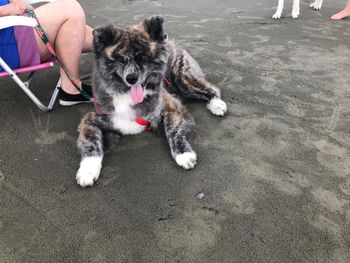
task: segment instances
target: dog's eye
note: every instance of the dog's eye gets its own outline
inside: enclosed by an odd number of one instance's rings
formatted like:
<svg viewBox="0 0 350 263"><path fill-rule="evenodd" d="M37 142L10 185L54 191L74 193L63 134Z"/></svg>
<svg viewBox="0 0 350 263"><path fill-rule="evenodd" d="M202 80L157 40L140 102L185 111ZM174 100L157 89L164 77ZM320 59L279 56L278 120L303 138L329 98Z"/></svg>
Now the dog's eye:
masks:
<svg viewBox="0 0 350 263"><path fill-rule="evenodd" d="M129 61L129 57L122 55L118 54L117 53L114 57L116 61L123 63L128 63Z"/></svg>
<svg viewBox="0 0 350 263"><path fill-rule="evenodd" d="M135 60L139 60L143 58L144 53L140 51L140 52L135 53L134 58Z"/></svg>
<svg viewBox="0 0 350 263"><path fill-rule="evenodd" d="M135 53L135 57L142 55L143 53L144 52L140 51Z"/></svg>

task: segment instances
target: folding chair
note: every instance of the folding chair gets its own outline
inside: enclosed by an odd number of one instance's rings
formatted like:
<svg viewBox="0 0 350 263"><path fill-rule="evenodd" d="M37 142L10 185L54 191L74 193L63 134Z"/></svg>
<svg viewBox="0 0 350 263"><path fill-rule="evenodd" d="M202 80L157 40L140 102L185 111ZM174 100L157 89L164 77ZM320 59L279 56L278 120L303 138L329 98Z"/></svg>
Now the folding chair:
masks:
<svg viewBox="0 0 350 263"><path fill-rule="evenodd" d="M59 93L59 88L61 85L61 79L59 79L49 102L48 106L45 106L34 94L29 88L29 86L35 72L46 69L52 68L55 64L52 62L48 62L37 65L30 66L17 69L13 70L6 64L4 60L0 57L0 66L6 71L0 73L0 78L11 77L15 82L29 97L40 109L46 112L52 110ZM6 16L4 17L0 17L0 30L8 27L15 26L28 26L33 27L37 26L36 20L32 18L21 16ZM55 0L25 0L30 5L42 2L52 2ZM28 77L23 81L18 77L19 74L23 74L25 73L29 73Z"/></svg>

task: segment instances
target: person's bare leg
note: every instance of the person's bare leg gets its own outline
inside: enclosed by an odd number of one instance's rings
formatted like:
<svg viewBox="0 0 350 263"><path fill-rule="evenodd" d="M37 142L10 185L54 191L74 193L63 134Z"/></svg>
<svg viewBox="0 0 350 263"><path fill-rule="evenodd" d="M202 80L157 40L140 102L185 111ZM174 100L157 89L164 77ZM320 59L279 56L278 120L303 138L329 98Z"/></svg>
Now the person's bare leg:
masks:
<svg viewBox="0 0 350 263"><path fill-rule="evenodd" d="M92 51L92 29L86 26L85 15L79 3L74 0L56 0L55 2L47 4L35 9L36 14L48 37L51 45L53 46L58 56L73 79L79 81L79 62L81 51L87 52ZM66 92L72 94L78 94L79 92L71 83L61 68L60 73L62 81L62 89ZM50 58L50 53L37 35L36 36L42 61L45 61ZM86 43L85 39L90 42L91 43Z"/></svg>
<svg viewBox="0 0 350 263"><path fill-rule="evenodd" d="M90 26L86 26L85 31L85 39L82 52L84 53L88 53L93 51L93 36L92 32L93 30Z"/></svg>
<svg viewBox="0 0 350 263"><path fill-rule="evenodd" d="M340 20L346 17L350 16L350 0L347 0L347 1L346 5L344 9L338 13L334 14L330 19L335 20Z"/></svg>

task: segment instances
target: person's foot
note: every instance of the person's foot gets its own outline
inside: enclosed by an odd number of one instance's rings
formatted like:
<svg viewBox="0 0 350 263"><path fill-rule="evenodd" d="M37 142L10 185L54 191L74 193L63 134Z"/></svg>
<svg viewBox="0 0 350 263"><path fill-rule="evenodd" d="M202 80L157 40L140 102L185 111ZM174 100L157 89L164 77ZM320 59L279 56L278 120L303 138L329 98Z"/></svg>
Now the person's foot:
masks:
<svg viewBox="0 0 350 263"><path fill-rule="evenodd" d="M83 103L86 103L91 102L92 94L92 90L91 86L86 84L82 83L82 90L84 91L84 95L83 93L75 94L71 94L66 92L61 88L60 87L60 92L59 97L60 95L59 104L62 106L71 106Z"/></svg>
<svg viewBox="0 0 350 263"><path fill-rule="evenodd" d="M340 20L349 16L350 16L350 8L345 8L345 9L338 13L333 15L330 19L333 20Z"/></svg>

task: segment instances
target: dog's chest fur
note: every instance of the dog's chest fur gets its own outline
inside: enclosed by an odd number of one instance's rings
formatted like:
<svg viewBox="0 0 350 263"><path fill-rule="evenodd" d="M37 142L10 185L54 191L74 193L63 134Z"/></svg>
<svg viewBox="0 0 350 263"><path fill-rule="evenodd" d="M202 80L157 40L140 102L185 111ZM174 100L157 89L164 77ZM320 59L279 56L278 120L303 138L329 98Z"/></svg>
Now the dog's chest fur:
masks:
<svg viewBox="0 0 350 263"><path fill-rule="evenodd" d="M113 102L114 110L113 114L111 118L113 125L115 129L120 131L121 133L126 135L135 134L139 133L145 130L144 126L140 125L134 121L137 114L135 110L129 93L125 93L123 94L113 95Z"/></svg>
<svg viewBox="0 0 350 263"><path fill-rule="evenodd" d="M138 116L144 118L148 116L139 116L136 111L133 104L131 97L130 92L126 93L112 95L113 101L114 110L111 118L112 122L114 128L119 131L124 135L129 135L136 134L140 133L145 130L145 127L137 123L134 119ZM155 95L155 92L151 90L145 89L144 94L145 100L149 96ZM158 101L158 106L162 106L159 103ZM147 115L151 114L150 111ZM158 109L156 107L154 110Z"/></svg>

